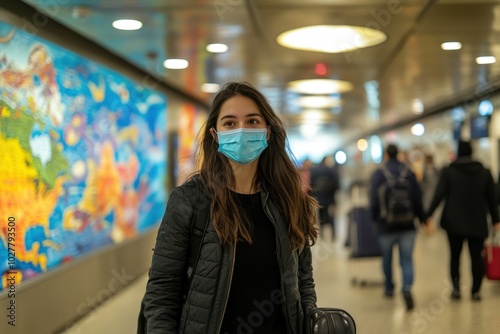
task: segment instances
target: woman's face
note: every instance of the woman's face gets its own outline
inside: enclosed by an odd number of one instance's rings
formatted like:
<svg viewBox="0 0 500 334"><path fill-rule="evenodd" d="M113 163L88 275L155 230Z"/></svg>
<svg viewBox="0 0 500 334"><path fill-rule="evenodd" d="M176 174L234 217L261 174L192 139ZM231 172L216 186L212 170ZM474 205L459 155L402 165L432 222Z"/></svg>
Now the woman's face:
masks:
<svg viewBox="0 0 500 334"><path fill-rule="evenodd" d="M217 132L232 130L240 128L264 128L268 125L254 101L244 96L237 95L230 98L224 102L221 108L217 119L216 128Z"/></svg>

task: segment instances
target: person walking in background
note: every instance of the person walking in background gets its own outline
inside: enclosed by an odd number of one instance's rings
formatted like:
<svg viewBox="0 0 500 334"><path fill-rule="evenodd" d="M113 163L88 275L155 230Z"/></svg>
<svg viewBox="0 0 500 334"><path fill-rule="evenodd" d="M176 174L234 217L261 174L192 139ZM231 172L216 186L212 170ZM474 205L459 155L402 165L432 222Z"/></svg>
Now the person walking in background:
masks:
<svg viewBox="0 0 500 334"><path fill-rule="evenodd" d="M453 286L453 290L450 297L454 300L461 299L460 286L460 256L464 241L467 240L471 262L472 277L471 298L477 302L481 299L480 290L484 273L484 264L482 256L482 251L484 247L484 242L488 235L487 213L490 213L495 230L500 230L500 223L495 191L495 185L491 173L480 162L472 160L472 148L470 143L465 141L458 141L457 159L442 171L426 216L431 217L441 201L445 201L440 223L442 228L447 232L451 256L450 263L450 275Z"/></svg>
<svg viewBox="0 0 500 334"><path fill-rule="evenodd" d="M399 248L400 263L402 271L402 285L401 289L407 310L414 309L414 301L411 291L414 278L413 253L416 234L414 219L418 218L421 223L426 223L422 203L422 192L415 175L406 164L398 160L398 146L389 143L385 151L386 162L374 172L371 179L370 198L370 208L379 238L382 251L382 267L384 275L384 295L391 298L394 293L392 262L393 247L397 244Z"/></svg>
<svg viewBox="0 0 500 334"><path fill-rule="evenodd" d="M429 208L430 203L439 179L439 170L434 164L434 160L432 155L426 155L424 159L424 163L422 175L422 179L420 182L423 194L423 204L424 208Z"/></svg>
<svg viewBox="0 0 500 334"><path fill-rule="evenodd" d="M201 171L171 193L163 220L159 229L144 299L144 314L147 321L147 333L286 333L299 334L303 332L304 315L316 306L316 296L312 271L312 257L310 247L318 237L315 224L317 202L302 190L299 173L287 150L285 127L264 96L248 83L227 83L214 98L201 140ZM191 234L190 219L198 213L199 192L203 192L210 208L208 228L202 238L200 255L187 292L183 292ZM262 321L254 322L254 314L260 314Z"/></svg>
<svg viewBox="0 0 500 334"><path fill-rule="evenodd" d="M320 206L319 211L319 216L321 235L324 237L323 231L325 226L329 225L332 230L332 239L335 239L335 219L334 215L335 197L336 193L339 188L339 177L337 172L333 165L333 156L325 156L322 160L320 164L311 169L311 188L312 194L317 200Z"/></svg>
<svg viewBox="0 0 500 334"><path fill-rule="evenodd" d="M305 158L302 163L299 169L300 176L301 180L301 186L302 190L308 194L311 194L311 169L313 165L312 161L308 158Z"/></svg>

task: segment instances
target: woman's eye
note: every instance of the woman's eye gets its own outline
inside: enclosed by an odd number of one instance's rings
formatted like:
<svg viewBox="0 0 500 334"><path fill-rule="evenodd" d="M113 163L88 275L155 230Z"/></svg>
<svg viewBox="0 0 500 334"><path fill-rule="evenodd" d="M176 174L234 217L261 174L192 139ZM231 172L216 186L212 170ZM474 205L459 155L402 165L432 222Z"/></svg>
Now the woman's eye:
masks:
<svg viewBox="0 0 500 334"><path fill-rule="evenodd" d="M234 125L234 122L232 121L228 121L224 123L224 127L225 126L229 127Z"/></svg>
<svg viewBox="0 0 500 334"><path fill-rule="evenodd" d="M259 121L256 119L251 119L250 121L249 119L249 124L256 125L254 124L259 124Z"/></svg>

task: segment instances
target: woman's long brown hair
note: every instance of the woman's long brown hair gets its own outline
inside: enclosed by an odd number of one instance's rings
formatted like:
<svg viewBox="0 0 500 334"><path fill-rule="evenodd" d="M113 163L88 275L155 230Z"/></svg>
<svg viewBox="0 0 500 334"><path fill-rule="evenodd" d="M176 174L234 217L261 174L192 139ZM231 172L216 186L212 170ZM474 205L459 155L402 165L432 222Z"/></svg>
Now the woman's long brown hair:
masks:
<svg viewBox="0 0 500 334"><path fill-rule="evenodd" d="M226 84L216 95L211 106L210 112L201 136L201 155L202 159L200 173L202 181L212 196L211 216L214 228L223 244L232 243L242 240L251 243L251 236L231 194L230 189L234 187L235 179L232 169L226 157L218 152L218 143L212 136L209 130L216 127L216 123L222 106L228 99L237 95L247 97L255 102L270 129L270 136L267 147L260 156L254 184L257 190L264 184L269 194L271 199L288 225L288 234L293 249L298 249L307 244L314 244L318 234L315 226L317 201L301 190L300 177L297 168L292 162L286 140L285 126L272 109L265 97L249 83L239 82L232 82Z"/></svg>

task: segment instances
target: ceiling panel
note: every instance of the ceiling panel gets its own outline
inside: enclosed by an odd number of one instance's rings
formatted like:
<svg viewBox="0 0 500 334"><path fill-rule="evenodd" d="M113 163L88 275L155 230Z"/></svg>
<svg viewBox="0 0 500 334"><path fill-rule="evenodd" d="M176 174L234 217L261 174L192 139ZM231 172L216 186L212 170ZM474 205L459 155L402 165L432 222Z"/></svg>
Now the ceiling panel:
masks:
<svg viewBox="0 0 500 334"><path fill-rule="evenodd" d="M311 0L221 0L217 1L109 0L67 0L64 6L49 7L46 1L25 0L58 20L120 54L177 87L209 102L213 95L200 92L200 85L205 82L223 83L230 80L249 80L266 92L293 132L298 131L302 118L295 107L294 96L286 92L286 83L292 80L318 77L313 70L316 63L325 63L328 73L322 77L352 81L355 89L351 92L343 94L341 107L331 111L323 127L346 139L356 137L390 124L414 117L411 111L413 100L420 99L427 111L467 92L484 89L499 79L498 66L475 64L475 57L482 55L494 55L500 60L500 1L448 0L418 0L397 2L384 0ZM276 44L276 36L289 29L318 24L345 24L377 28L388 35L387 41L379 45L344 54L330 54L287 49ZM123 17L137 18L144 22L143 29L133 32L117 31L111 27L111 21ZM161 63L168 57L184 57L191 65L185 70L165 70ZM229 53L216 55L205 52L205 46L213 41L229 44ZM450 40L458 40L464 45L460 51L442 51L439 44ZM75 18L75 6L85 6L90 9L88 18Z"/></svg>

